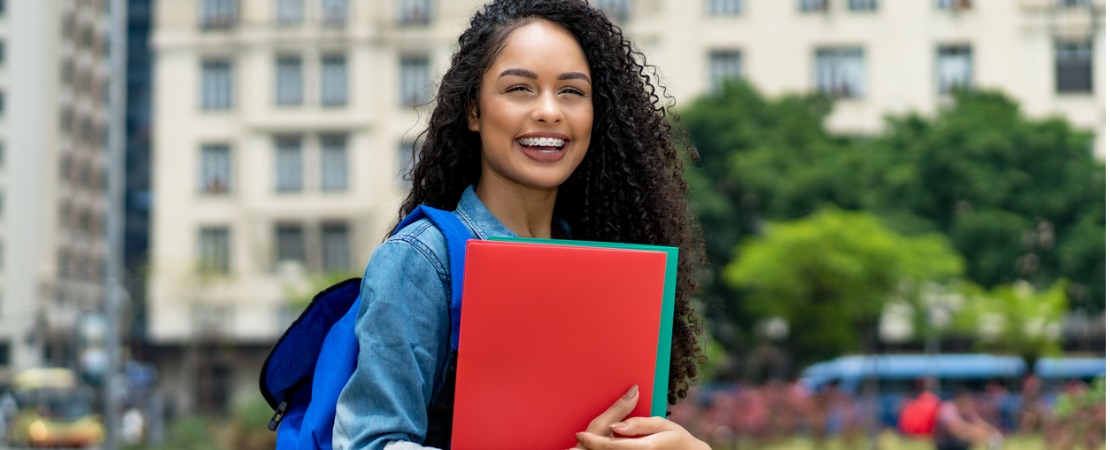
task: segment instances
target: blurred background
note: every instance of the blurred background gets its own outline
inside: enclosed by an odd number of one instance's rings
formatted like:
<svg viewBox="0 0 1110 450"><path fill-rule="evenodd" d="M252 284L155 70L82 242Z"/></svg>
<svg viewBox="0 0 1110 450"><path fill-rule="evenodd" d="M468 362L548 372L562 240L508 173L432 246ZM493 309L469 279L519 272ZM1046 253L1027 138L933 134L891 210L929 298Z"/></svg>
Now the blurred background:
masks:
<svg viewBox="0 0 1110 450"><path fill-rule="evenodd" d="M668 89L662 97L702 158L688 169L690 203L701 220L709 257L700 278L707 360L698 383L671 416L717 448L932 448L898 425L904 409L925 388L946 400L967 389L981 414L1005 434L1007 448L1105 448L1105 107L1105 2L1094 0L593 0L621 24ZM270 347L318 289L360 271L394 219L438 80L478 0L0 0L0 423L0 446L75 444L110 448L272 448L273 434L264 428L272 412L258 394L258 372Z"/></svg>

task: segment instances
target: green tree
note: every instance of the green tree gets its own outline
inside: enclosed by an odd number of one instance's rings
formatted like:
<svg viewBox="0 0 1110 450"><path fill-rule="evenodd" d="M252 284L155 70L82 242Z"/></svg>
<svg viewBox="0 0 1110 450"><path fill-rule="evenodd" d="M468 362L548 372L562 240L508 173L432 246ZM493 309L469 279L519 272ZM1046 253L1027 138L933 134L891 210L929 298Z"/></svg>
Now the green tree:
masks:
<svg viewBox="0 0 1110 450"><path fill-rule="evenodd" d="M1027 279L1043 290L1060 278L1073 280L1068 291L1076 305L1091 310L1105 310L1105 182L1103 165L1092 156L1091 133L1075 131L1061 118L1033 120L1021 116L1019 105L998 92L962 92L955 94L954 103L931 119L912 114L888 119L888 130L868 145L883 166L871 173L879 178L878 189L863 202L864 207L884 215L899 215L947 234L956 249L968 260L968 277L983 286L996 286Z"/></svg>
<svg viewBox="0 0 1110 450"><path fill-rule="evenodd" d="M804 360L820 360L870 346L883 308L896 290L908 284L960 275L964 263L940 235L902 236L890 230L876 217L867 213L825 209L805 219L771 224L763 235L748 239L740 246L737 259L725 268L724 276L731 285L744 291L744 300L728 306L760 316L780 316L787 320L792 331L787 341Z"/></svg>
<svg viewBox="0 0 1110 450"><path fill-rule="evenodd" d="M1066 281L1060 279L1048 289L1038 290L1025 281L997 286L987 291L971 283L964 283L958 290L964 304L955 312L952 328L956 331L973 338L980 350L1017 354L1031 361L1041 356L1058 355L1061 351L1058 337L1067 308Z"/></svg>

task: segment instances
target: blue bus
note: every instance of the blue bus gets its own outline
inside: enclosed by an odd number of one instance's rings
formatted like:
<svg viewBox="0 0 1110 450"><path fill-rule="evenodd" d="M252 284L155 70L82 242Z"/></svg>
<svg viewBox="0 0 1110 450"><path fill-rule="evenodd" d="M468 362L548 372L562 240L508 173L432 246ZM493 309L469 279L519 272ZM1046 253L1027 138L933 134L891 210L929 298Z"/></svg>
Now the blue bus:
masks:
<svg viewBox="0 0 1110 450"><path fill-rule="evenodd" d="M980 391L990 382L998 383L1010 392L1001 407L1005 416L1018 407L1021 380L1028 372L1027 364L1021 357L987 354L893 354L889 355L864 355L846 356L818 363L808 367L801 372L800 382L814 393L833 383L840 389L858 399L865 399L872 394L877 408L875 412L880 424L895 427L902 404L908 399L916 395L920 388L920 380L927 378L935 379L939 397L950 398L959 387ZM1088 382L1095 378L1105 377L1105 358L1082 357L1038 358L1033 372L1044 381L1045 392L1072 379Z"/></svg>

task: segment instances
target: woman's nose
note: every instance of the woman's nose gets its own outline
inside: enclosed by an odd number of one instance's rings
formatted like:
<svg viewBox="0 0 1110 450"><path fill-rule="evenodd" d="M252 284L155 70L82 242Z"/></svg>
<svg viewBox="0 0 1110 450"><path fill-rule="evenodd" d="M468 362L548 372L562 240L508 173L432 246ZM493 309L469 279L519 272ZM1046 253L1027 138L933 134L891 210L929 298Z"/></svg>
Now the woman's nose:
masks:
<svg viewBox="0 0 1110 450"><path fill-rule="evenodd" d="M554 93L545 93L538 98L533 113L533 117L537 122L552 123L556 123L561 121L562 111Z"/></svg>

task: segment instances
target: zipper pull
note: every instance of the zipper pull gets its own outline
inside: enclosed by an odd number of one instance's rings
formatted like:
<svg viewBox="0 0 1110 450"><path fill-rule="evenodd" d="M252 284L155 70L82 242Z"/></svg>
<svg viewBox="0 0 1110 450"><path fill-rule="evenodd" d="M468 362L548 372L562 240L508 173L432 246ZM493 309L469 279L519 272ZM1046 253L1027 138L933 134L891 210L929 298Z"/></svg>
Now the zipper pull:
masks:
<svg viewBox="0 0 1110 450"><path fill-rule="evenodd" d="M288 406L287 402L282 401L278 406L274 414L266 427L271 431L276 431L280 423L283 418Z"/></svg>

